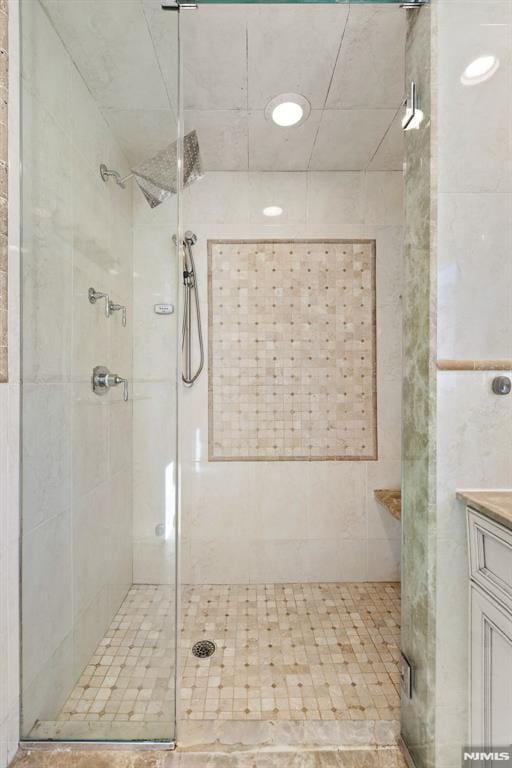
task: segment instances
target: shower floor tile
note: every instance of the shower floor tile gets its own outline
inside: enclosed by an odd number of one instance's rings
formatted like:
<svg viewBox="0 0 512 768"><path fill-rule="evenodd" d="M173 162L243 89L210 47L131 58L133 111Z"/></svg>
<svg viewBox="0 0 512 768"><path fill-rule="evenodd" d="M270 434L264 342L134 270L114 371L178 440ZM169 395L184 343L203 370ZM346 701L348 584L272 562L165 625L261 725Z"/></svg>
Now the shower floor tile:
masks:
<svg viewBox="0 0 512 768"><path fill-rule="evenodd" d="M106 633L79 679L58 717L59 725L63 722L97 724L104 731L111 725L118 732L125 725L130 725L130 734L138 723L145 730L147 724L168 723L173 721L173 649L174 645L171 621L171 607L168 586L133 585ZM90 725L88 731L95 731Z"/></svg>
<svg viewBox="0 0 512 768"><path fill-rule="evenodd" d="M195 720L399 720L399 681L400 587L394 583L328 583L324 584L275 584L240 586L184 586L182 609L182 670L180 718ZM204 639L213 640L217 647L215 654L208 659L198 659L192 653L193 643Z"/></svg>
<svg viewBox="0 0 512 768"><path fill-rule="evenodd" d="M245 720L262 721L352 720L395 721L399 720L399 658L400 586L394 583L329 583L319 584L215 585L183 586L182 599L180 719L187 720ZM169 586L134 585L55 721L36 723L31 738L106 738L109 729L119 738L161 738L162 725L172 723L173 661ZM217 645L214 655L203 660L192 655L192 647L198 640L211 640Z"/></svg>

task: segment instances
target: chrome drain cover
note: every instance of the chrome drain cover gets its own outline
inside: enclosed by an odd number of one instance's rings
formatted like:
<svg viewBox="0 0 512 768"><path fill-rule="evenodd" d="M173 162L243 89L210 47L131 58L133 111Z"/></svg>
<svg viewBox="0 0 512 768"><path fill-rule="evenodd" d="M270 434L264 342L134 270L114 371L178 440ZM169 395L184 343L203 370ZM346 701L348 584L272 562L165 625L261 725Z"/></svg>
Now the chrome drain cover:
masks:
<svg viewBox="0 0 512 768"><path fill-rule="evenodd" d="M202 640L195 643L192 648L192 652L195 657L200 658L207 658L213 655L216 649L216 646L214 642L207 640Z"/></svg>

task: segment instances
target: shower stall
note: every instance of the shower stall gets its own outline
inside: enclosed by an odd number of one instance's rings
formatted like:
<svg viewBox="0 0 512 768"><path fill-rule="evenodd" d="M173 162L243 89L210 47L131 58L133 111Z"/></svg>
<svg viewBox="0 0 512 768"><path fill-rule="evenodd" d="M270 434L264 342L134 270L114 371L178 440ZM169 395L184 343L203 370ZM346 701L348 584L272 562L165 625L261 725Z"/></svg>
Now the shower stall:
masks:
<svg viewBox="0 0 512 768"><path fill-rule="evenodd" d="M375 502L373 490L400 485L402 193L405 13L396 2L246 4L201 3L193 13L165 11L157 0L21 0L23 339L22 362L22 736L25 741L175 742L190 746L212 743L308 744L308 728L323 745L396 744L399 728L399 598L400 524Z"/></svg>

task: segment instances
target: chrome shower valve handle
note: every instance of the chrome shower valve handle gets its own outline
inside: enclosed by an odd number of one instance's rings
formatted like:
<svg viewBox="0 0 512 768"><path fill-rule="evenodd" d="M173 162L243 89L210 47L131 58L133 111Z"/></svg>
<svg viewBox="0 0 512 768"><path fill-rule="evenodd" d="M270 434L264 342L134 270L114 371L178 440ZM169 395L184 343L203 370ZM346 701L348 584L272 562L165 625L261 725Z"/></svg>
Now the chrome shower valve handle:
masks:
<svg viewBox="0 0 512 768"><path fill-rule="evenodd" d="M95 304L100 299L105 299L105 316L108 320L115 311L122 311L122 326L126 328L127 318L127 313L126 306L116 303L110 299L110 295L106 292L98 291L91 286L88 290L88 299L91 304Z"/></svg>
<svg viewBox="0 0 512 768"><path fill-rule="evenodd" d="M105 300L105 315L107 319L110 315L110 309L109 311L110 299L109 294L105 292L98 291L91 286L88 290L88 299L91 304L95 304L99 299L104 298Z"/></svg>
<svg viewBox="0 0 512 768"><path fill-rule="evenodd" d="M92 380L92 388L94 393L101 396L105 394L113 387L115 387L122 383L123 385L123 401L128 401L129 394L128 385L128 379L122 377L117 374L110 373L109 369L104 366L99 365L93 369Z"/></svg>
<svg viewBox="0 0 512 768"><path fill-rule="evenodd" d="M122 326L126 328L127 311L126 306L115 303L111 300L109 300L108 305L108 317L112 314L117 311L122 311Z"/></svg>
<svg viewBox="0 0 512 768"><path fill-rule="evenodd" d="M123 383L123 398L124 402L127 402L129 397L128 379L115 375L114 378L114 386Z"/></svg>

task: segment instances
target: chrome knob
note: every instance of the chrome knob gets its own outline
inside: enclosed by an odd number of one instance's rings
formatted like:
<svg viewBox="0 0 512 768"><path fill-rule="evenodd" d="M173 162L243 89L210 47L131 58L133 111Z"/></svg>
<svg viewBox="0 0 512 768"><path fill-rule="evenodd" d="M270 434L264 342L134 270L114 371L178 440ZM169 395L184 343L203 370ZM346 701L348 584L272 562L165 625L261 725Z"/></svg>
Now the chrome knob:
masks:
<svg viewBox="0 0 512 768"><path fill-rule="evenodd" d="M123 399L126 403L129 394L128 389L128 380L116 374L111 374L107 367L99 365L93 369L92 380L92 388L94 393L98 395L104 395L113 387L123 384Z"/></svg>
<svg viewBox="0 0 512 768"><path fill-rule="evenodd" d="M492 390L494 394L501 395L509 395L512 389L512 384L511 379L507 376L502 375L494 378L492 382Z"/></svg>

